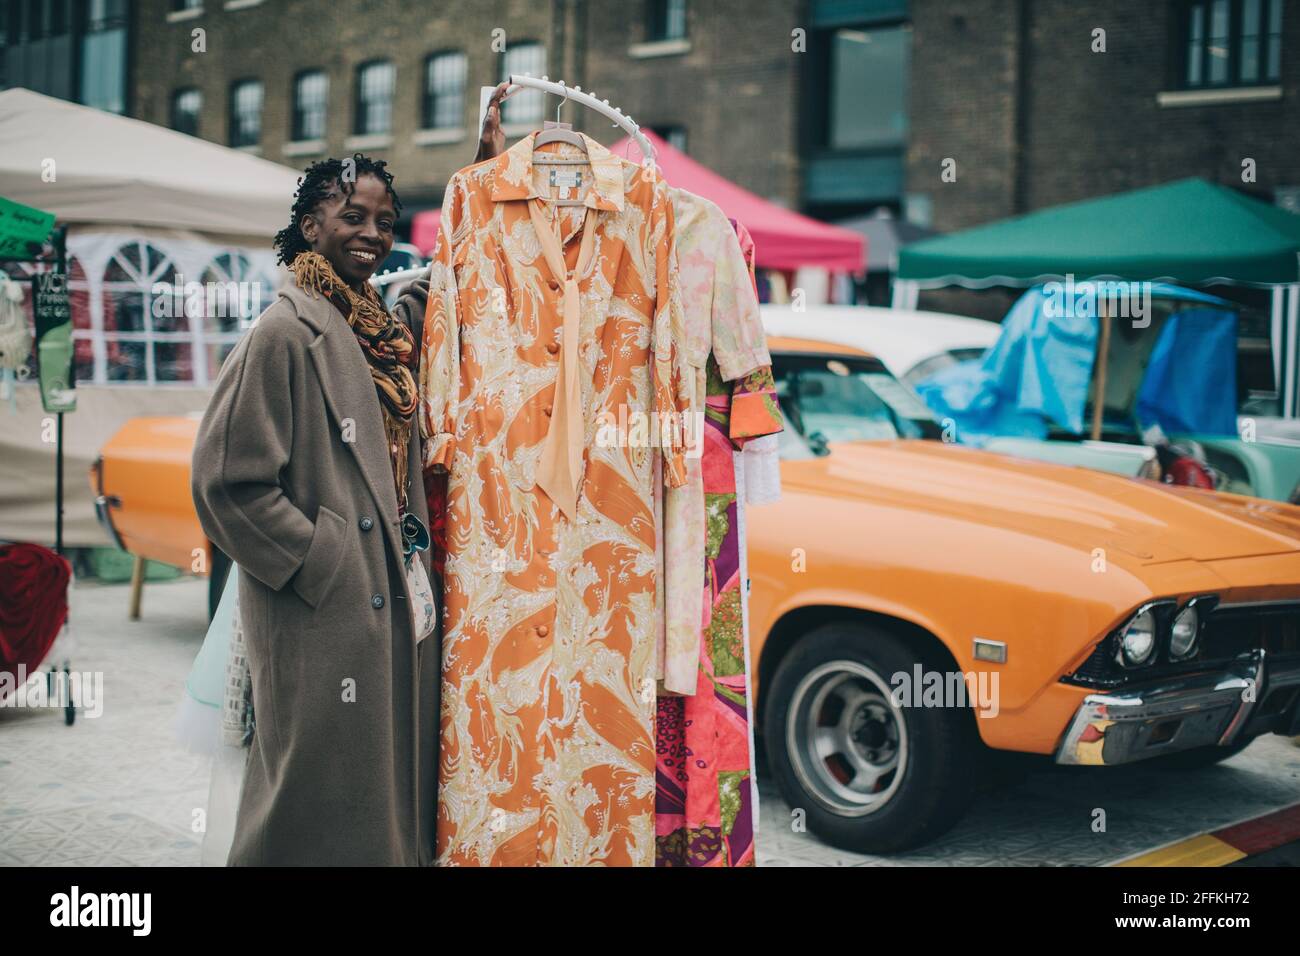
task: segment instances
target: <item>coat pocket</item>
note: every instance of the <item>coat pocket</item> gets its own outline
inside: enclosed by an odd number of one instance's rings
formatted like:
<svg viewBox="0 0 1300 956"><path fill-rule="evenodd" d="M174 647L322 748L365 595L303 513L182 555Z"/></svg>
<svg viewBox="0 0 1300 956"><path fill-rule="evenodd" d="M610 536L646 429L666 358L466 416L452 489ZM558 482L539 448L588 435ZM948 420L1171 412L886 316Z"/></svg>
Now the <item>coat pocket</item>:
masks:
<svg viewBox="0 0 1300 956"><path fill-rule="evenodd" d="M344 518L322 505L318 509L313 535L306 555L301 566L292 579L293 589L304 602L314 610L324 599L343 561L348 531L348 523Z"/></svg>

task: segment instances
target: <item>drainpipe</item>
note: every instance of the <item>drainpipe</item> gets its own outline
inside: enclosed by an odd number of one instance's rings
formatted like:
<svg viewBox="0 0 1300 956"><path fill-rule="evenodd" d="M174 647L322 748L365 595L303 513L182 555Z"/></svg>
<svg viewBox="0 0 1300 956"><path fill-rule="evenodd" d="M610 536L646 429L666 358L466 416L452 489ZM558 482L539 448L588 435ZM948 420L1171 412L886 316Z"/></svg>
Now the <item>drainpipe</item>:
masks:
<svg viewBox="0 0 1300 956"><path fill-rule="evenodd" d="M1016 43L1015 98L1013 127L1012 172L1012 211L1017 215L1028 211L1027 164L1026 157L1030 103L1030 54L1032 42L1031 31L1031 0L1018 0L1016 10Z"/></svg>

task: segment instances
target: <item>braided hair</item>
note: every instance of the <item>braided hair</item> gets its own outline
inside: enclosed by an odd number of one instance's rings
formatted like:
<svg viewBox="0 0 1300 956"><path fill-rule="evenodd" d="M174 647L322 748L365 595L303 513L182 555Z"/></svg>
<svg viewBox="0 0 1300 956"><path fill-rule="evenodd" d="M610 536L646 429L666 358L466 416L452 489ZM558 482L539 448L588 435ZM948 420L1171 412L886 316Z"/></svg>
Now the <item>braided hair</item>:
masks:
<svg viewBox="0 0 1300 956"><path fill-rule="evenodd" d="M301 232L300 223L303 216L314 212L324 200L334 197L336 187L349 195L353 192L356 178L366 174L375 176L383 182L398 214L401 210L401 203L393 186L394 176L386 170L386 161L371 159L360 153L355 153L350 160L328 159L311 164L299 180L289 224L275 235L273 243L278 252L277 261L289 266L299 254L310 250L310 246ZM348 163L353 166L351 181L345 181L343 174Z"/></svg>

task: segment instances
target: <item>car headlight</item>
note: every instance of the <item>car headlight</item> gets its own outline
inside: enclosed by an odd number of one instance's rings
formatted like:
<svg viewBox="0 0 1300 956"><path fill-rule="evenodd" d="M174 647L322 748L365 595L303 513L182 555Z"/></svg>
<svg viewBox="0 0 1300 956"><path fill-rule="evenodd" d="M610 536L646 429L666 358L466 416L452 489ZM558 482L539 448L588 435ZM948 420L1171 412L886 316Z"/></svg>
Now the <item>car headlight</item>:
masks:
<svg viewBox="0 0 1300 956"><path fill-rule="evenodd" d="M1199 629L1199 615L1194 604L1189 604L1178 613L1173 622L1170 639L1170 658L1177 661L1191 657L1195 653Z"/></svg>
<svg viewBox="0 0 1300 956"><path fill-rule="evenodd" d="M1153 657L1157 642L1156 628L1157 624L1154 609L1146 608L1137 613L1127 624L1120 635L1119 649L1117 656L1120 664L1126 667L1137 667L1148 663Z"/></svg>

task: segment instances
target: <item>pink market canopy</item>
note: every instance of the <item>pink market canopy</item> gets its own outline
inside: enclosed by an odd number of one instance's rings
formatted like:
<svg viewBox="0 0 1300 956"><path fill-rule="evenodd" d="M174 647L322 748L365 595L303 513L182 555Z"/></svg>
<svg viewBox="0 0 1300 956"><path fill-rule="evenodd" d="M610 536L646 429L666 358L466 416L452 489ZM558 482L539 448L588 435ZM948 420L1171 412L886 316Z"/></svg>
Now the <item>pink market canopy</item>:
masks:
<svg viewBox="0 0 1300 956"><path fill-rule="evenodd" d="M658 168L670 185L684 189L713 201L730 217L742 222L754 238L759 268L791 270L803 267L821 267L834 272L861 272L866 266L866 253L863 235L850 230L826 224L768 201L731 182L674 148L650 130L643 128L642 133L654 144ZM430 254L436 242L440 210L429 210L415 215L412 221L412 242L426 255ZM641 155L635 145L626 137L608 147L617 155L637 161Z"/></svg>

